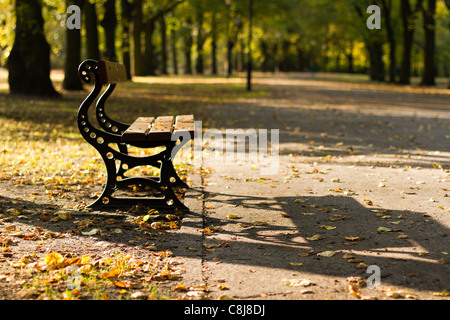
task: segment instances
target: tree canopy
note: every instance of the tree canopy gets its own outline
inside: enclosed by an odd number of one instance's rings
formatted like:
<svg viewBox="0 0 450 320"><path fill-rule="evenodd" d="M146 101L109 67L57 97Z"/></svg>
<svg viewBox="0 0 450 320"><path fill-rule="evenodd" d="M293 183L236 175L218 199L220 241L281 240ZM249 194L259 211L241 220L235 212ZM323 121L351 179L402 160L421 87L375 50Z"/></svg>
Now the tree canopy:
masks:
<svg viewBox="0 0 450 320"><path fill-rule="evenodd" d="M251 60L254 69L266 72L303 72L308 71L367 73L371 80L409 84L412 76L422 77L421 85L435 85L435 77L450 77L450 9L448 0L345 0L341 1L321 0L136 0L32 0L36 5L34 9L43 13L43 33L50 49L51 68L65 68L64 88L68 90L80 90L81 86L74 71L79 63L86 58L101 58L125 63L129 77L164 74L218 74L228 76L245 71ZM18 33L28 22L20 20L22 0L4 0L0 5L0 65L12 67L14 59L14 48ZM67 9L72 4L81 8L81 30L66 29ZM366 9L375 4L381 10L380 29L369 29L366 24L372 13ZM249 28L249 6L252 2L252 29ZM45 48L41 46L38 50L46 54ZM248 40L250 30L252 34L250 45Z"/></svg>

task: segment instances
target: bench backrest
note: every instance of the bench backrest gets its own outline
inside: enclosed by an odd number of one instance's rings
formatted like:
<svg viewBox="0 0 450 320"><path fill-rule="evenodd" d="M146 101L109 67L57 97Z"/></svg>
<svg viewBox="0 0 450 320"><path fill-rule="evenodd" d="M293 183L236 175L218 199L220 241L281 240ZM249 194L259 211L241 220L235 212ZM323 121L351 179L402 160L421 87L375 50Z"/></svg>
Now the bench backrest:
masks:
<svg viewBox="0 0 450 320"><path fill-rule="evenodd" d="M98 61L99 71L99 75L101 84L112 84L120 82L125 82L128 80L127 77L125 65L112 62L100 60Z"/></svg>

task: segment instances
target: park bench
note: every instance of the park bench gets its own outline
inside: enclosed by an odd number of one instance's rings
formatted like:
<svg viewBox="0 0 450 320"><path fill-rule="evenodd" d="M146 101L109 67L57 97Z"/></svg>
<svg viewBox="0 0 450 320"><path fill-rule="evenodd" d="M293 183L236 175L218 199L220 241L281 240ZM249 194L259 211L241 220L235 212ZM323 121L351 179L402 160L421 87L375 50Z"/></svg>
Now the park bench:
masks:
<svg viewBox="0 0 450 320"><path fill-rule="evenodd" d="M111 95L118 83L127 81L125 66L120 64L105 61L86 60L79 65L79 74L83 82L94 83L93 89L79 107L78 114L78 126L83 138L99 152L105 164L107 171L107 180L102 193L89 207L95 209L120 208L132 207L137 204L156 209L178 209L182 211L190 210L177 197L176 192L183 188L188 188L187 184L180 178L173 166L173 159L181 146L194 138L194 115L139 117L131 124L127 124L111 119L107 114L105 108L105 102ZM159 169L159 176L128 177L125 173L138 166L151 166ZM140 148L155 148L155 153L145 156L135 156L129 153L129 146ZM98 125L94 126L89 119L88 110L97 98L95 113ZM133 185L135 190L152 190L151 196L130 196L128 191L133 190ZM107 89L99 96L105 85Z"/></svg>

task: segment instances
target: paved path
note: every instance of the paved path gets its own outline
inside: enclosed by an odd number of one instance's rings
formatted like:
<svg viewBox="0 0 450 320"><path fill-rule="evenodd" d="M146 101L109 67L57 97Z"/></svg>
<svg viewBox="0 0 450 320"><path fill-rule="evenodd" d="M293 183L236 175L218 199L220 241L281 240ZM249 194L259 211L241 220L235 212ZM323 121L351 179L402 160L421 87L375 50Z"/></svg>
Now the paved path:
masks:
<svg viewBox="0 0 450 320"><path fill-rule="evenodd" d="M251 299L342 299L402 297L408 299L450 299L438 295L450 290L450 108L450 95L409 92L379 86L287 79L282 84L266 79L256 79L256 90L268 90L268 95L236 103L206 106L204 129L219 128L223 134L225 129L279 129L279 167L275 174L264 174L262 163L222 163L213 150L203 153L203 160L197 163L197 172L190 175L192 187L186 201L192 212L185 217L178 239L179 247L174 253L185 257L186 275L183 280L186 286L207 285L208 291L191 292L192 297ZM367 273L367 268L374 265L382 279L377 290L364 287L368 278L376 273Z"/></svg>

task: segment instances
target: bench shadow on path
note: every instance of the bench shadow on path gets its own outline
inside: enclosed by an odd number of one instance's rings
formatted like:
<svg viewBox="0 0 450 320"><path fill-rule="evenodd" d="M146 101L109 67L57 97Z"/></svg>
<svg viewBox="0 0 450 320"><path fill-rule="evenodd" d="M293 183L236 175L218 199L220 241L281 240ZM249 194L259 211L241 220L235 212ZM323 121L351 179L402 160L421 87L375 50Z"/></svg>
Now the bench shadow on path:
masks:
<svg viewBox="0 0 450 320"><path fill-rule="evenodd" d="M374 212L362 206L351 197L337 196L331 197L327 196L283 197L270 198L210 193L208 202L215 207L230 205L243 206L248 210L261 211L261 221L266 219L267 223L263 225L259 222L255 225L241 221L207 218L207 224L225 227L226 232L238 239L229 241L229 246L216 253L207 254L206 258L211 259L217 255L222 263L254 265L336 277L360 276L367 279L366 267L358 270L357 266L360 262L370 265L377 265L381 268L382 285L390 284L421 290L440 291L450 289L450 264L443 264L441 259L447 258L442 252L449 252L450 230L430 217L424 217L422 212L403 211L384 209ZM292 223L282 225L270 222L272 214L284 214ZM321 257L316 254L325 251L334 251L335 255L331 257ZM353 263L341 257L347 252L353 256ZM392 229L391 233L377 231L380 226ZM320 240L307 240L314 235L319 235L324 238ZM335 229L327 230L320 226L333 226ZM388 221L400 221L399 225L389 224ZM270 210L269 216L262 215L264 210ZM214 237L207 239L208 243L214 243ZM359 240L352 240L345 237L359 237ZM391 216L391 219L384 219L380 216Z"/></svg>

